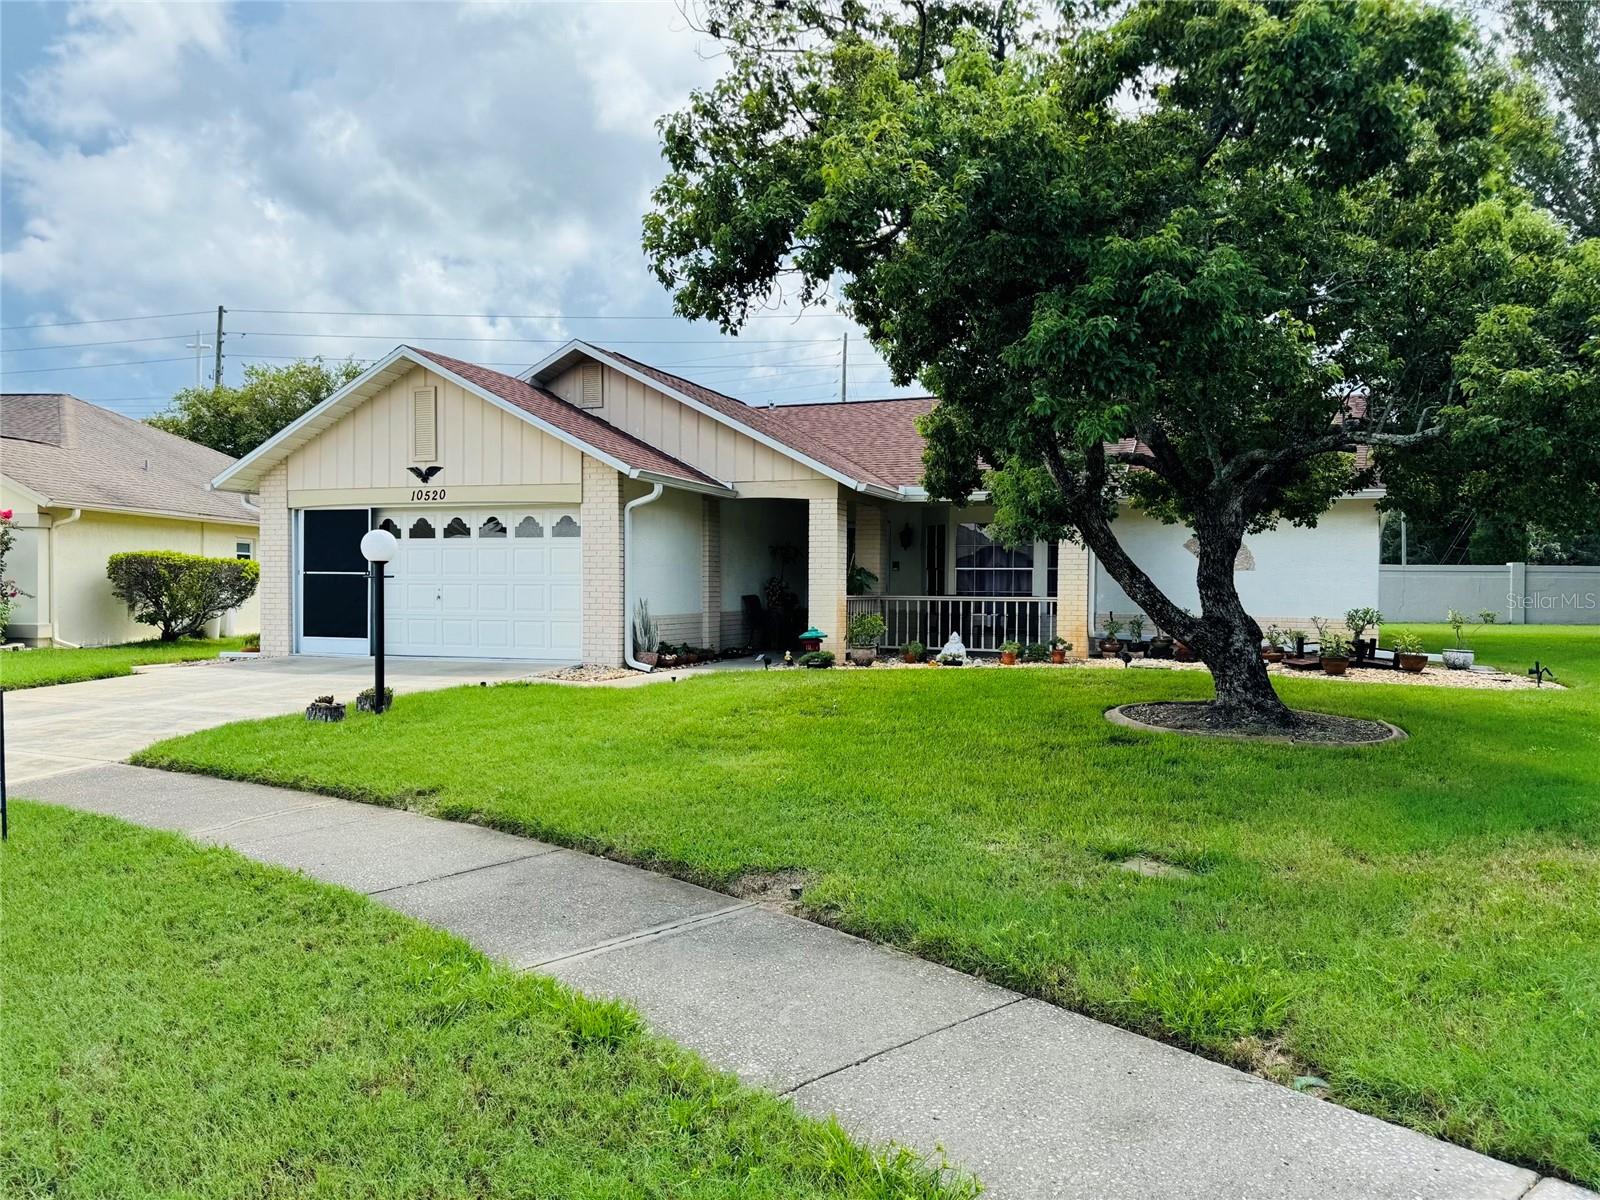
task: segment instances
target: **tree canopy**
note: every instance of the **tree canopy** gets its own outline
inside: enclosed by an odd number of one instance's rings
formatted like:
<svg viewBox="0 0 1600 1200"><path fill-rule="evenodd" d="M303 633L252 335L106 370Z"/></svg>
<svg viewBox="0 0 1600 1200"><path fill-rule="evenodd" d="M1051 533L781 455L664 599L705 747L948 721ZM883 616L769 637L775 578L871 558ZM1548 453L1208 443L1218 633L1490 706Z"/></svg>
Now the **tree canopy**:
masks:
<svg viewBox="0 0 1600 1200"><path fill-rule="evenodd" d="M275 366L252 363L244 367L244 384L237 386L186 388L176 394L168 411L148 418L151 425L237 458L245 455L360 374L364 367L352 359L328 365L319 358Z"/></svg>
<svg viewBox="0 0 1600 1200"><path fill-rule="evenodd" d="M928 488L950 499L989 489L1007 538L1080 537L1155 622L1195 647L1214 672L1221 703L1287 720L1256 660L1260 632L1239 603L1231 569L1244 533L1285 520L1310 526L1340 496L1383 480L1392 502L1444 512L1467 495L1510 511L1538 509L1542 524L1559 534L1600 514L1594 424L1600 416L1600 329L1594 321L1600 257L1514 183L1525 166L1559 153L1539 91L1500 66L1457 15L1406 0L1134 1L1102 21L1068 10L1038 21L1010 4L712 1L701 17L727 51L727 73L661 126L668 171L645 222L645 247L682 313L736 328L779 287L819 301L835 286L902 383L918 376L941 401L926 420ZM1196 530L1201 613L1188 613L1158 588L1117 542L1112 515L1123 502Z"/></svg>

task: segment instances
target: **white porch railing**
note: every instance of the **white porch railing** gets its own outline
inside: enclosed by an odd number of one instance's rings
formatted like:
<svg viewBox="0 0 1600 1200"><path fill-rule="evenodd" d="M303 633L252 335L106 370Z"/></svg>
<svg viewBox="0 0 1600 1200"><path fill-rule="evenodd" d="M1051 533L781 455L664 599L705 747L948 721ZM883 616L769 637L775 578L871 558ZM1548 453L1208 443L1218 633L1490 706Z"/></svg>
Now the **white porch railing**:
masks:
<svg viewBox="0 0 1600 1200"><path fill-rule="evenodd" d="M887 630L879 645L898 648L915 639L934 651L945 644L953 630L958 633L969 651L998 652L1004 642L1014 640L1023 644L1049 641L1056 633L1057 601L1052 597L1015 597L860 595L848 597L848 616L853 619L859 613L876 612L884 618Z"/></svg>

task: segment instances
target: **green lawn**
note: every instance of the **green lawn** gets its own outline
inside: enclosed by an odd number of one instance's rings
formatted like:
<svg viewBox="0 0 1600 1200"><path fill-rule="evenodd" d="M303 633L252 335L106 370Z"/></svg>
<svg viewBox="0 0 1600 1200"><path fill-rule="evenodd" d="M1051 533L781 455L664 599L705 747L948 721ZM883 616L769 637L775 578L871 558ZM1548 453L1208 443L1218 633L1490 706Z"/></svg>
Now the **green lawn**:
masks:
<svg viewBox="0 0 1600 1200"><path fill-rule="evenodd" d="M317 727L295 717L234 725L157 745L139 761L319 790L489 824L635 861L721 887L745 873L800 867L814 876L803 902L817 918L1083 1011L1279 1077L1321 1075L1335 1100L1515 1161L1600 1185L1600 630L1502 626L1475 633L1479 655L1520 671L1541 656L1572 689L1506 693L1285 679L1281 688L1292 704L1397 722L1411 739L1370 748L1256 745L1138 732L1108 725L1101 711L1121 701L1207 696L1203 673L1029 670L736 673L625 690L518 685L404 696L391 714ZM1115 865L1137 853L1189 868L1192 878L1145 878Z"/></svg>
<svg viewBox="0 0 1600 1200"><path fill-rule="evenodd" d="M216 639L186 639L165 643L155 640L104 647L76 649L46 648L0 653L0 690L11 690L130 675L133 667L147 664L193 661L214 658L221 652L240 650L245 639L241 637Z"/></svg>
<svg viewBox="0 0 1600 1200"><path fill-rule="evenodd" d="M971 1193L905 1153L877 1156L852 1143L836 1126L800 1117L785 1101L748 1089L646 1032L626 1006L582 998L549 979L496 967L459 940L376 906L364 897L161 833L48 806L20 805L10 842L0 853L6 907L0 956L5 995L0 1031L0 1194L10 1197L373 1197L554 1197L589 1200L642 1196L788 1200L798 1197L954 1197Z"/></svg>

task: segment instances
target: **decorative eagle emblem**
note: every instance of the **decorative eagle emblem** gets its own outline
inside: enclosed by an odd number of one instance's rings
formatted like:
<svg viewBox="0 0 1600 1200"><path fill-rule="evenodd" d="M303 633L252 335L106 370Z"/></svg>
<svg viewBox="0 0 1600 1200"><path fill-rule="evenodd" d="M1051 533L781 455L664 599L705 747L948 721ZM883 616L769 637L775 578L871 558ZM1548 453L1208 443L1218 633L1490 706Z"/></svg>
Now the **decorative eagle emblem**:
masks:
<svg viewBox="0 0 1600 1200"><path fill-rule="evenodd" d="M425 484L430 482L436 475L442 471L442 466L436 464L423 468L412 466L407 468L419 481Z"/></svg>

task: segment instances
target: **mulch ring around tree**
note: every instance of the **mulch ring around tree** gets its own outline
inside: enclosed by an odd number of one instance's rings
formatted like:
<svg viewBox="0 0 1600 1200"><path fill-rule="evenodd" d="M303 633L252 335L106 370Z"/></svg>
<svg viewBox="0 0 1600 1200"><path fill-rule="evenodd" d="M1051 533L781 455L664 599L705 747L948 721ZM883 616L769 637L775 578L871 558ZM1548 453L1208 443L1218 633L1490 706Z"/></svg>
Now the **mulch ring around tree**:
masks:
<svg viewBox="0 0 1600 1200"><path fill-rule="evenodd" d="M1290 729L1264 722L1243 722L1222 716L1206 702L1152 702L1123 705L1105 711L1106 718L1116 724L1143 730L1289 744L1372 745L1405 739L1408 735L1398 727L1383 721L1292 709L1294 724Z"/></svg>

